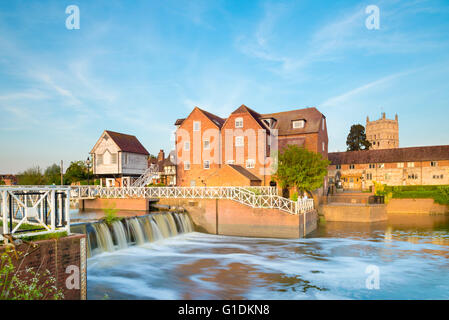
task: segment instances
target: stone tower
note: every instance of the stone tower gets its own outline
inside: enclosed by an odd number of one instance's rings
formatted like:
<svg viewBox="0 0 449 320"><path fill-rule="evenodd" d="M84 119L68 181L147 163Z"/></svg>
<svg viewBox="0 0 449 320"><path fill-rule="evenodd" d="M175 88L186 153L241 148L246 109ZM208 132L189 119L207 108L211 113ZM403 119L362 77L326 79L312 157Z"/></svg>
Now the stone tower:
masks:
<svg viewBox="0 0 449 320"><path fill-rule="evenodd" d="M382 113L381 119L373 121L370 121L368 116L366 122L366 135L367 139L371 144L370 149L384 149L399 148L399 134L398 115L396 114L394 120L386 119L386 114Z"/></svg>

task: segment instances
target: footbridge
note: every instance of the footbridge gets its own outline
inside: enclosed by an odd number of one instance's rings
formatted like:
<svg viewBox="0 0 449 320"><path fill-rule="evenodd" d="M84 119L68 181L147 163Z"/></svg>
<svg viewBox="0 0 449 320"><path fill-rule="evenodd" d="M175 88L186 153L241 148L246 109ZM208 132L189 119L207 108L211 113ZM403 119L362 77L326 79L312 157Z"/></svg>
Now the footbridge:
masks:
<svg viewBox="0 0 449 320"><path fill-rule="evenodd" d="M117 199L124 198L133 198L156 199L166 198L177 199L226 199L235 201L253 208L258 208L277 209L295 215L309 212L314 210L314 204L313 199L299 199L295 201L282 197L276 194L276 188L272 187L112 187L90 186L71 186L71 190L70 199L75 200L102 198L113 198Z"/></svg>

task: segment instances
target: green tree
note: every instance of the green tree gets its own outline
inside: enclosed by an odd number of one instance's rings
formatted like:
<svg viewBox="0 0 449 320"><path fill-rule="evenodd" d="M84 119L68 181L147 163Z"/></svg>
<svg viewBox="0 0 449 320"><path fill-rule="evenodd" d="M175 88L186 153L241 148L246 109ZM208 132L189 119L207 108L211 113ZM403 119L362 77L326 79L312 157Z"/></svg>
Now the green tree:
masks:
<svg viewBox="0 0 449 320"><path fill-rule="evenodd" d="M56 164L54 164L46 168L44 175L44 176L46 184L55 184L59 185L61 183L60 172L60 166Z"/></svg>
<svg viewBox="0 0 449 320"><path fill-rule="evenodd" d="M347 145L347 151L348 151L368 150L370 148L371 144L370 142L366 140L366 137L365 130L364 126L360 124L355 124L357 125L352 125L349 134L348 134L346 143Z"/></svg>
<svg viewBox="0 0 449 320"><path fill-rule="evenodd" d="M67 169L65 174L64 177L64 183L69 184L87 179L87 168L86 164L82 161L73 161Z"/></svg>
<svg viewBox="0 0 449 320"><path fill-rule="evenodd" d="M322 186L324 182L324 178L327 174L327 168L330 163L328 160L323 158L321 154L309 151L305 148L301 148L296 145L289 145L278 157L278 166L277 171L274 176L274 178L282 188L295 187L302 193L305 192L311 193L310 192Z"/></svg>
<svg viewBox="0 0 449 320"><path fill-rule="evenodd" d="M19 185L41 185L45 184L45 179L41 171L40 167L36 166L37 167L30 168L22 172L17 175Z"/></svg>
<svg viewBox="0 0 449 320"><path fill-rule="evenodd" d="M6 184L4 180L2 179L0 179L0 185L5 185Z"/></svg>

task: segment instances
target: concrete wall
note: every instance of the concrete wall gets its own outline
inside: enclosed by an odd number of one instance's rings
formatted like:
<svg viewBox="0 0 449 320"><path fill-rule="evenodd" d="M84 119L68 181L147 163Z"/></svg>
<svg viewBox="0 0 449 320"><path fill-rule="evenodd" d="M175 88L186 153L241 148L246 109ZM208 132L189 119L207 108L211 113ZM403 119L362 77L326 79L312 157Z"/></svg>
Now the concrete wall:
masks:
<svg viewBox="0 0 449 320"><path fill-rule="evenodd" d="M304 215L292 215L276 209L258 209L247 206L231 200L203 199L161 199L159 203L168 205L181 206L186 209L195 225L196 231L214 234L234 236L281 238L298 238L303 237L304 222ZM315 230L317 225L317 215L315 211L306 215L307 234Z"/></svg>
<svg viewBox="0 0 449 320"><path fill-rule="evenodd" d="M50 271L51 275L56 278L56 286L63 291L65 300L78 300L86 298L86 242L85 235L79 234L75 234L63 238L39 241L36 241L37 247L33 248L26 244L22 244L16 247L16 252L29 253L23 258L16 260L12 254L12 261L17 269L19 277L24 277L26 268L31 268L35 271L39 270L42 275L46 270ZM73 288L69 289L66 284L68 277L73 276L75 272L66 273L68 266L74 266L78 268L80 277L78 288ZM0 246L1 254L5 250L5 246ZM72 285L71 279L69 281Z"/></svg>
<svg viewBox="0 0 449 320"><path fill-rule="evenodd" d="M394 213L417 214L449 214L449 206L435 203L433 199L390 199L387 205L387 213Z"/></svg>
<svg viewBox="0 0 449 320"><path fill-rule="evenodd" d="M104 209L109 209L107 208L122 210L126 210L149 211L149 199L144 199L140 198L136 199L129 198L123 199L113 199L97 198L94 199L79 200L79 206L80 210L91 209L99 210Z"/></svg>
<svg viewBox="0 0 449 320"><path fill-rule="evenodd" d="M327 204L322 206L322 211L327 222L328 221L351 222L371 222L384 221L388 219L387 214L386 205L377 205L360 204L338 203L333 203L331 204Z"/></svg>

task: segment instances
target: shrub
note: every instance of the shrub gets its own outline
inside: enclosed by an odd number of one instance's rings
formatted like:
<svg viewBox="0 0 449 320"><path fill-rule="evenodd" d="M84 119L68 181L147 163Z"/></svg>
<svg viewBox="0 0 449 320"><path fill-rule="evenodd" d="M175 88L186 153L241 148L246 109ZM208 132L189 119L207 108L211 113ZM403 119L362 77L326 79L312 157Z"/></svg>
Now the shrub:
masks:
<svg viewBox="0 0 449 320"><path fill-rule="evenodd" d="M290 199L293 201L297 201L298 199L298 192L294 192L291 196Z"/></svg>

